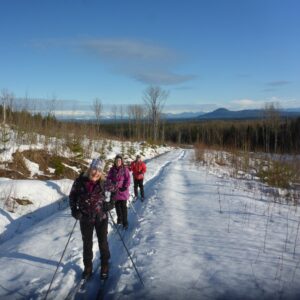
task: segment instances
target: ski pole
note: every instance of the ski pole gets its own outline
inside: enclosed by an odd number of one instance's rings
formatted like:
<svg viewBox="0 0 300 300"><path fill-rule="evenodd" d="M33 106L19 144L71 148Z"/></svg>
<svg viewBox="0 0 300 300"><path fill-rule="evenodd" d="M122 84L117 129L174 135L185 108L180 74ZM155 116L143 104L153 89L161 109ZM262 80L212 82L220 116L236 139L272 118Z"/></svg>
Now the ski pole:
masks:
<svg viewBox="0 0 300 300"><path fill-rule="evenodd" d="M49 293L53 283L55 277L62 260L69 243L74 231L76 225L78 220L76 219L75 223L74 224L71 232L70 233L68 240L64 249L62 255L55 271L51 281L48 289L44 299L45 300L47 299Z"/></svg>
<svg viewBox="0 0 300 300"><path fill-rule="evenodd" d="M133 205L132 202L133 201L128 200L130 201L128 201L130 205L133 210L133 211L137 216L140 220L140 217Z"/></svg>
<svg viewBox="0 0 300 300"><path fill-rule="evenodd" d="M111 219L116 230L122 242L124 247L127 252L128 256L130 259L132 263L136 273L137 273L139 279L143 287L145 287L144 283L136 266L128 249L123 239L122 235L121 235L115 222L113 219L110 211L108 211Z"/></svg>

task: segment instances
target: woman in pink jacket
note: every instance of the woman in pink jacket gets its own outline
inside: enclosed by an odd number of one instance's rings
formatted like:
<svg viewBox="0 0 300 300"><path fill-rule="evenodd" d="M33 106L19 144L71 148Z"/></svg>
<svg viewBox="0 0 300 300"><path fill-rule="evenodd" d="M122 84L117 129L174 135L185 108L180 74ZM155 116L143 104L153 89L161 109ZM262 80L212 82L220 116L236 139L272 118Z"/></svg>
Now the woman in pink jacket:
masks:
<svg viewBox="0 0 300 300"><path fill-rule="evenodd" d="M128 168L124 164L123 159L121 155L117 155L114 160L114 164L109 171L108 176L107 174L107 179L111 184L115 186L116 191L112 194L112 198L115 202L115 206L117 215L117 224L123 224L124 229L128 229L127 210L127 201L129 198L130 174Z"/></svg>

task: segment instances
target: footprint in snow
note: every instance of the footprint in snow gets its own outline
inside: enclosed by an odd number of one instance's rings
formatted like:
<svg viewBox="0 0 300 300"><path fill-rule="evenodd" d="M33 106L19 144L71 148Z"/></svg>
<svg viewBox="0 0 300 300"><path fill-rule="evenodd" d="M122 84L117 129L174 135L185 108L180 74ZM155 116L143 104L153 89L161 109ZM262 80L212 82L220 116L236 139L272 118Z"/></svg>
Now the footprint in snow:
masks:
<svg viewBox="0 0 300 300"><path fill-rule="evenodd" d="M125 274L130 274L131 272L131 268L130 267L126 267L124 268L122 273Z"/></svg>
<svg viewBox="0 0 300 300"><path fill-rule="evenodd" d="M152 240L156 237L153 235L151 235L145 238L145 242L153 241Z"/></svg>
<svg viewBox="0 0 300 300"><path fill-rule="evenodd" d="M155 254L156 252L156 250L154 249L152 249L146 253L146 255L151 256Z"/></svg>
<svg viewBox="0 0 300 300"><path fill-rule="evenodd" d="M31 284L32 284L40 280L40 278L34 278L28 282L30 283Z"/></svg>

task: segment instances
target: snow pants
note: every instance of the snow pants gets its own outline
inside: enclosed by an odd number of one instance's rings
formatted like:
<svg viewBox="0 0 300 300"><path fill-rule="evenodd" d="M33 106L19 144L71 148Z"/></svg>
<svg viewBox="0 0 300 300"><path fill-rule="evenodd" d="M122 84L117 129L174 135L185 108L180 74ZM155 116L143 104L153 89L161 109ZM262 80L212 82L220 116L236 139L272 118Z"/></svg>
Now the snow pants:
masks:
<svg viewBox="0 0 300 300"><path fill-rule="evenodd" d="M141 197L144 198L144 190L143 179L134 179L134 193L136 198L138 195L138 186L140 189Z"/></svg>
<svg viewBox="0 0 300 300"><path fill-rule="evenodd" d="M97 218L94 224L89 221L84 219L80 221L80 227L82 236L83 244L83 258L84 266L87 267L92 266L93 256L93 232L95 227L97 236L100 253L101 264L107 264L110 257L109 245L107 240L108 228L108 218L101 221Z"/></svg>
<svg viewBox="0 0 300 300"><path fill-rule="evenodd" d="M115 202L115 206L117 217L117 223L119 224L123 224L123 226L127 226L128 225L127 214L127 200L116 200Z"/></svg>

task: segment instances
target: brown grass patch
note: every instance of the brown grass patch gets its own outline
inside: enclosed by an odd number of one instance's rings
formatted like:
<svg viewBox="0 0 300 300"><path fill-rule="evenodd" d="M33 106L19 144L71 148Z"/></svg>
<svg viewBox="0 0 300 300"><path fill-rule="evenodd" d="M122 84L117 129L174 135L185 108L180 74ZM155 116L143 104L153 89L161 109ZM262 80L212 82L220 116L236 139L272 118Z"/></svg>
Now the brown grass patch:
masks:
<svg viewBox="0 0 300 300"><path fill-rule="evenodd" d="M26 179L27 177L23 174L14 170L0 169L0 177L8 178L13 179Z"/></svg>
<svg viewBox="0 0 300 300"><path fill-rule="evenodd" d="M25 163L24 158L21 152L17 151L12 155L13 157L13 162L8 164L9 169L14 170L24 175L24 177L28 177L30 176L30 172L27 167Z"/></svg>
<svg viewBox="0 0 300 300"><path fill-rule="evenodd" d="M11 198L19 204L19 205L23 205L24 206L33 204L33 202L27 199L25 199Z"/></svg>
<svg viewBox="0 0 300 300"><path fill-rule="evenodd" d="M45 174L42 175L35 175L34 179L46 180L53 179L63 179L65 178L74 179L78 176L80 172L86 170L86 164L83 160L79 159L71 159L60 156L54 155L44 150L27 150L22 152L17 152L13 154L13 161L7 164L7 169L0 169L0 177L4 177L14 179L23 179L30 178L31 174L26 165L24 159L25 158L39 165L39 169ZM55 169L55 173L51 173L48 168L52 168ZM70 167L75 167L79 169L78 173Z"/></svg>

